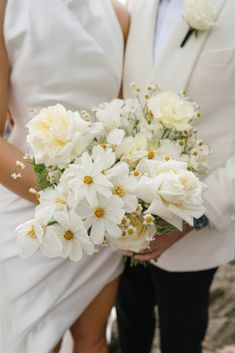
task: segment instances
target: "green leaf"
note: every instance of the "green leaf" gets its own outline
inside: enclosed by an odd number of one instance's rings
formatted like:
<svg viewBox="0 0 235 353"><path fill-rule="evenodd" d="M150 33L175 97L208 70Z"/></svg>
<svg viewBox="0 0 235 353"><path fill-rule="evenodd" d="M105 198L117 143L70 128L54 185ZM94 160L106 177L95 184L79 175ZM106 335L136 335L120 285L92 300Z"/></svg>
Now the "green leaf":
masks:
<svg viewBox="0 0 235 353"><path fill-rule="evenodd" d="M46 166L43 164L36 164L34 160L33 165L33 169L36 175L36 177L37 187L41 190L43 190L51 186L52 186L49 180L48 179L48 174Z"/></svg>

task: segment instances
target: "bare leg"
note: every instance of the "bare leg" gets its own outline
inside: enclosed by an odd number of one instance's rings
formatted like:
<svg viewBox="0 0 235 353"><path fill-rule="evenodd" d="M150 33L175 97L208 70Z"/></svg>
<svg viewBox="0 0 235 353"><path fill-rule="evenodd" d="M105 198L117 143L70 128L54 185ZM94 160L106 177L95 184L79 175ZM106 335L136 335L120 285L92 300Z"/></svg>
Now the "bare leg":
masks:
<svg viewBox="0 0 235 353"><path fill-rule="evenodd" d="M74 340L74 353L108 353L108 349L106 339L106 326L108 317L115 302L116 295L118 284L118 279L117 279L105 286L101 292L97 296L78 319L71 328L71 332Z"/></svg>

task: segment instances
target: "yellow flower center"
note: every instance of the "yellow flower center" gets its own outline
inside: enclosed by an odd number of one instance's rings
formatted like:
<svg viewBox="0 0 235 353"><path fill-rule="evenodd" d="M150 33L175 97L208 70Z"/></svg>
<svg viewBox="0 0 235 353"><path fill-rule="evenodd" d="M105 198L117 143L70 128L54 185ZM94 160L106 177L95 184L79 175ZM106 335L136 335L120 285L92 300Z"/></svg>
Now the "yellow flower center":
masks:
<svg viewBox="0 0 235 353"><path fill-rule="evenodd" d="M140 175L139 171L135 170L133 173L134 176L137 177Z"/></svg>
<svg viewBox="0 0 235 353"><path fill-rule="evenodd" d="M64 234L64 239L68 240L72 240L74 237L73 231L72 233L69 229L68 232L67 230Z"/></svg>
<svg viewBox="0 0 235 353"><path fill-rule="evenodd" d="M142 211L141 210L142 208L140 204L138 204L136 208L136 212Z"/></svg>
<svg viewBox="0 0 235 353"><path fill-rule="evenodd" d="M107 144L106 143L102 143L101 146L104 150L107 148Z"/></svg>
<svg viewBox="0 0 235 353"><path fill-rule="evenodd" d="M147 216L146 218L145 216L145 221L148 223L152 223L153 219L153 217L151 216Z"/></svg>
<svg viewBox="0 0 235 353"><path fill-rule="evenodd" d="M93 178L90 176L85 176L83 180L85 184L92 184L93 182Z"/></svg>
<svg viewBox="0 0 235 353"><path fill-rule="evenodd" d="M165 161L169 161L171 158L168 156L166 156L164 157Z"/></svg>
<svg viewBox="0 0 235 353"><path fill-rule="evenodd" d="M97 218L101 218L104 217L105 213L105 210L102 208L97 208L95 211L95 215Z"/></svg>
<svg viewBox="0 0 235 353"><path fill-rule="evenodd" d="M148 151L147 155L148 159L153 159L155 157L156 153L152 150Z"/></svg>
<svg viewBox="0 0 235 353"><path fill-rule="evenodd" d="M121 224L122 226L126 226L127 222L127 219L125 218L123 218Z"/></svg>
<svg viewBox="0 0 235 353"><path fill-rule="evenodd" d="M115 186L117 187L114 187L113 192L113 194L118 195L116 196L123 197L125 195L125 191L123 187L119 186Z"/></svg>
<svg viewBox="0 0 235 353"><path fill-rule="evenodd" d="M36 237L34 226L32 226L30 230L27 232L27 236L33 239L37 238Z"/></svg>
<svg viewBox="0 0 235 353"><path fill-rule="evenodd" d="M58 197L55 199L55 203L61 205L65 205L65 201Z"/></svg>
<svg viewBox="0 0 235 353"><path fill-rule="evenodd" d="M127 231L128 235L130 235L130 236L134 234L134 230L131 228L130 227Z"/></svg>

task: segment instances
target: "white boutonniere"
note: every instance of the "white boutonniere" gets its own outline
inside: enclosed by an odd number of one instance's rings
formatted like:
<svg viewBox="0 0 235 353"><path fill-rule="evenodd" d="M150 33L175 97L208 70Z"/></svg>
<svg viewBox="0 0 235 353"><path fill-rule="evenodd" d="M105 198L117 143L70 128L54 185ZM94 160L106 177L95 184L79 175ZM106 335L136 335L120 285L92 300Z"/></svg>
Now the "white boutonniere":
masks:
<svg viewBox="0 0 235 353"><path fill-rule="evenodd" d="M184 38L181 44L181 47L183 47L194 32L196 36L200 32L209 30L213 26L215 25L216 13L214 5L212 0L185 0L185 4L183 17L189 26L189 29Z"/></svg>

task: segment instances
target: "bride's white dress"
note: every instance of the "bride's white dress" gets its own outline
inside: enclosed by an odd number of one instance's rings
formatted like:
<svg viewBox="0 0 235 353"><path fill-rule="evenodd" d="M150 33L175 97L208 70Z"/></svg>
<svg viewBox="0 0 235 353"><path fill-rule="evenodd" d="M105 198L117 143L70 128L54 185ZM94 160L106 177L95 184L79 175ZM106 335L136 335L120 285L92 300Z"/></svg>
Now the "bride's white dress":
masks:
<svg viewBox="0 0 235 353"><path fill-rule="evenodd" d="M27 151L25 126L27 122L30 108L38 108L59 102L71 109L88 109L92 106L117 97L120 86L122 70L123 42L122 34L110 0L8 0L4 26L5 40L11 66L9 107L16 123L9 140L23 151ZM48 259L38 253L31 258L21 260L17 254L15 229L17 225L33 217L33 205L0 185L0 284L0 353L49 353L66 330L74 322L103 287L119 275L122 270L121 255L105 248L98 254L92 257L86 256L78 263L60 259Z"/></svg>

